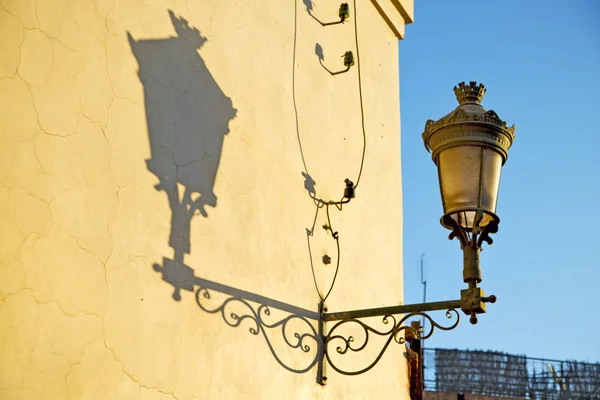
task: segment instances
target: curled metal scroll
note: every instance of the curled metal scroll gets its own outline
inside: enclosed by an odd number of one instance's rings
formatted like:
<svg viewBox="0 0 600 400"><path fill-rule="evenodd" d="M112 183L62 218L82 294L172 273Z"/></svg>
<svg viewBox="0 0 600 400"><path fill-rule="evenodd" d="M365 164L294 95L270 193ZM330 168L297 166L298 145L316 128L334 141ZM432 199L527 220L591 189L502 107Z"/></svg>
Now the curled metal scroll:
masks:
<svg viewBox="0 0 600 400"><path fill-rule="evenodd" d="M310 370L318 361L319 349L321 340L313 324L306 317L293 314L291 314L270 324L264 320L271 317L271 311L268 305L260 304L255 308L251 303L242 298L231 296L227 298L216 308L211 308L202 302L212 300L210 291L206 288L201 287L196 290L195 296L198 306L204 311L208 313L215 314L220 313L224 321L231 327L239 327L244 320L249 320L251 324L249 331L252 335L257 335L262 334L271 352L278 363L290 372L299 373L304 373ZM305 353L310 353L314 351L314 356L306 367L298 369L290 367L279 357L268 335L267 330L274 330L280 327L280 333L288 347L295 349L299 349ZM291 336L287 325L293 321L299 321L306 325L306 329L304 333L296 331ZM233 304L242 305L247 311L244 313L239 313L228 311L228 306ZM315 349L313 350L311 346L307 341L313 341Z"/></svg>
<svg viewBox="0 0 600 400"><path fill-rule="evenodd" d="M377 330L357 319L348 319L337 322L329 331L324 340L324 353L329 365L336 371L341 374L348 375L358 375L368 371L377 364L393 339L397 343L402 344L405 342L404 331L411 331L417 339L423 340L429 338L433 333L436 328L441 330L448 331L457 327L460 321L460 314L454 309L450 309L446 311L446 317L450 319L456 316L456 320L451 326L443 326L434 321L429 315L423 312L414 312L406 314L398 321L394 315L384 315L382 322L387 325L391 323L391 329L382 331ZM329 347L333 341L339 344L336 348L337 353L343 355L347 354L349 350L352 352L359 352L366 348L369 342L370 333L382 337L387 337L383 346L374 361L363 369L352 371L345 371L335 365L330 356ZM335 334L335 330L347 324L354 324L362 329L365 338L357 344L355 342L355 337ZM403 325L407 320L414 317L425 317L430 323L430 328L426 331L422 329L417 330L409 326Z"/></svg>

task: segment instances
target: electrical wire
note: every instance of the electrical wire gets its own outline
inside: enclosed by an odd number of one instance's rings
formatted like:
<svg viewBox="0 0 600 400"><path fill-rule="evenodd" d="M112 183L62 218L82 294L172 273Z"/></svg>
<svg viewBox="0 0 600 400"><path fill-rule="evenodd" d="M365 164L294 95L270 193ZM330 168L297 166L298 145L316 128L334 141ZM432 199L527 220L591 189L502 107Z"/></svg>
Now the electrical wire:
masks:
<svg viewBox="0 0 600 400"><path fill-rule="evenodd" d="M357 188L361 178L363 170L367 144L365 124L362 85L358 37L356 0L354 0L354 27L355 37L356 59L358 78L358 84L361 115L361 125L363 140L363 146L360 165L359 172L354 185L354 189ZM326 210L328 225L334 239L335 239L337 248L337 257L336 268L331 285L326 295L322 299L323 303L328 297L332 291L335 284L339 269L341 253L338 232L335 231L332 226L329 211L329 205L334 204L341 212L343 203L338 204L338 203L329 201L326 206Z"/></svg>
<svg viewBox="0 0 600 400"><path fill-rule="evenodd" d="M316 206L315 216L313 222L312 228L307 230L307 243L312 274L315 287L317 293L321 301L324 302L324 298L319 289L316 276L313 259L312 254L312 250L310 241L310 237L313 236L314 232L319 211L322 206Z"/></svg>
<svg viewBox="0 0 600 400"><path fill-rule="evenodd" d="M307 231L307 238L310 261L313 278L316 290L321 302L325 302L331 293L336 282L339 269L341 252L338 232L334 231L331 222L329 210L329 206L333 204L337 209L341 211L344 203L343 198L338 202L332 201L327 201L317 198L314 192L309 195L315 204L316 209L312 229ZM332 282L325 296L322 295L317 282L310 241L310 237L313 236L319 209L325 206L326 208L327 222L333 238L336 242L337 252L336 268ZM357 13L356 0L354 0L354 30L356 53L356 60L358 79L359 98L361 118L361 126L363 141L363 145L360 165L358 174L353 187L357 188L362 176L364 165L367 144L362 87L357 20ZM294 33L292 79L292 96L295 118L296 133L304 170L307 176L310 176L308 169L300 135L298 111L296 97L296 64L297 42L298 10L298 1L294 0Z"/></svg>
<svg viewBox="0 0 600 400"><path fill-rule="evenodd" d="M336 281L340 265L340 261L341 253L338 233L333 229L329 212L329 204L321 202L316 207L315 215L313 220L313 224L310 230L307 228L307 242L311 267L312 275L316 290L321 302L325 302L331 293ZM332 236L336 242L337 251L336 266L332 282L325 296L322 295L318 285L314 265L312 254L312 250L310 242L310 237L313 236L318 216L319 210L325 206L326 208L327 224L327 229L331 231Z"/></svg>
<svg viewBox="0 0 600 400"><path fill-rule="evenodd" d="M326 210L328 225L334 239L335 239L337 248L337 258L336 267L333 279L329 289L325 297L321 300L324 302L329 296L332 291L335 284L339 269L341 252L340 250L339 237L338 232L334 231L331 222L329 212L329 205L327 205Z"/></svg>
<svg viewBox="0 0 600 400"><path fill-rule="evenodd" d="M296 98L296 64L297 42L297 26L298 2L299 1L295 0L294 5L295 10L294 15L294 31L293 54L292 79L292 97L294 109L295 119L296 132L302 160L304 168L306 175L310 176L305 158L301 140L300 136L299 123L299 119Z"/></svg>
<svg viewBox="0 0 600 400"><path fill-rule="evenodd" d="M362 88L361 71L360 64L359 45L358 38L357 17L357 13L356 0L353 1L354 11L354 23L356 55L356 61L358 77L358 83L360 104L361 116L361 125L363 137L363 147L359 172L356 180L353 188L357 188L361 178L363 169L366 152L367 145L365 123L364 110Z"/></svg>
<svg viewBox="0 0 600 400"><path fill-rule="evenodd" d="M362 176L366 152L367 143L365 123L364 103L362 89L362 80L360 62L359 43L358 38L357 13L356 0L354 0L354 30L356 54L356 60L358 80L359 98L361 121L361 127L363 142L360 166L358 174L353 188L357 188ZM298 1L295 0L294 4L295 8L294 13L294 33L292 77L292 97L294 109L296 132L298 143L300 150L304 170L307 175L311 175L309 173L300 135L299 122L299 117L296 96L296 65L297 43L297 27ZM319 200L315 198L312 200Z"/></svg>

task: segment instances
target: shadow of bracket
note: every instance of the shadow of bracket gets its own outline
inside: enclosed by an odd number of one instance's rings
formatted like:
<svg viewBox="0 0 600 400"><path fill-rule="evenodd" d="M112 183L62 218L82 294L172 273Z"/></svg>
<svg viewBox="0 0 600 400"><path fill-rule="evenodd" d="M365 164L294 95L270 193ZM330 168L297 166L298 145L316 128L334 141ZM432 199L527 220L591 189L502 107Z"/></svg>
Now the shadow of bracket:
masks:
<svg viewBox="0 0 600 400"><path fill-rule="evenodd" d="M391 307L391 312L380 313L380 309L362 310L328 314L321 301L318 313L250 292L194 276L193 270L180 261L163 258L163 266L154 263L153 269L162 274L162 279L174 286L173 299L181 300L180 290L194 292L197 305L205 312L211 314L220 314L225 323L232 327L237 327L247 320L250 324L249 333L256 336L262 336L276 361L287 370L294 373L305 373L317 365L317 383L324 385L327 378L324 373L325 360L337 372L344 375L357 375L369 371L377 364L393 340L400 344L405 343L404 332L410 332L413 337L423 340L429 338L436 329L448 331L456 328L460 321L460 314L453 308L446 310L446 317L451 319L456 318L450 326L443 326L434 321L429 315L422 311L411 311L415 306L430 311L440 310L440 305L449 304L453 306L461 301L456 301ZM338 366L332 354L342 355L361 351L368 347L370 335L384 338L383 345L373 361L364 368L352 370L346 370ZM291 366L280 357L271 337L277 332L280 334L287 347L312 356L300 367ZM424 316L429 322L430 328L427 332L404 325L407 319ZM359 319L378 315L383 316L382 323L391 326L388 330L377 330ZM351 325L357 327L362 331L361 340L357 341L355 336L344 334L343 327ZM273 318L271 309L288 313L284 318ZM325 334L325 322L338 321ZM213 298L212 291L226 295L223 300ZM334 354L328 348L338 342ZM394 314L402 315L397 319ZM211 306L212 301L217 305Z"/></svg>
<svg viewBox="0 0 600 400"><path fill-rule="evenodd" d="M322 360L322 337L317 330L320 318L319 313L285 303L253 293L194 276L193 269L179 261L163 258L163 266L154 263L153 269L162 274L162 279L174 286L173 298L178 301L181 299L180 290L195 291L196 304L204 311L211 314L220 314L224 321L231 327L238 327L246 320L251 324L249 331L252 335L261 336L265 339L269 349L277 362L288 371L296 373L306 373ZM297 349L306 354L314 353L314 357L308 358L303 367L296 368L289 365L280 357L269 334L280 334L287 346L292 349ZM213 299L211 291L228 295L223 300L219 300L216 306L208 305ZM281 319L273 318L271 312L272 308L289 314ZM244 311L230 311L231 305L237 310L241 309ZM297 328L303 325L303 330ZM291 326L297 329L292 331Z"/></svg>

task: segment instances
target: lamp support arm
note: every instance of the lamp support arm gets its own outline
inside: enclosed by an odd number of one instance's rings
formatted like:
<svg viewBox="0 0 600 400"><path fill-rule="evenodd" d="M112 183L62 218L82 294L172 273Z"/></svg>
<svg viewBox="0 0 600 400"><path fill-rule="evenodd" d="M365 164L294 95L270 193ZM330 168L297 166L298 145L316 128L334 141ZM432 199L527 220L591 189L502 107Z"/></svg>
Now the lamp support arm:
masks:
<svg viewBox="0 0 600 400"><path fill-rule="evenodd" d="M461 308L461 300L451 300L447 301L431 302L423 303L391 306L367 309L355 310L330 313L323 313L323 320L326 322L351 319L390 315L405 314L416 312L420 312L444 310Z"/></svg>
<svg viewBox="0 0 600 400"><path fill-rule="evenodd" d="M461 299L453 300L393 306L328 313L323 301L319 305L318 333L320 340L320 345L317 363L318 367L317 376L317 382L322 385L326 384L327 377L325 371L326 364L337 372L344 375L359 375L373 368L378 362L392 341L403 345L408 337L421 340L429 338L436 329L447 331L456 328L460 321L459 309L466 314L471 316L471 323L477 323L476 314L486 312L485 303L497 301L495 296L485 297L485 293L479 287L472 287L461 291ZM368 364L359 369L351 370L342 367L338 362L340 356L360 352L370 344L369 337L381 338L375 346L379 348L374 359ZM446 317L455 320L451 325L440 325L426 312L446 310ZM426 330L418 324L405 325L406 322L415 317L426 319L430 327ZM361 319L371 317L382 317L381 321L371 321L367 323ZM326 322L332 322L333 326L329 329L324 328ZM358 330L359 334L355 337L352 333ZM352 326L353 330L347 330L347 328Z"/></svg>

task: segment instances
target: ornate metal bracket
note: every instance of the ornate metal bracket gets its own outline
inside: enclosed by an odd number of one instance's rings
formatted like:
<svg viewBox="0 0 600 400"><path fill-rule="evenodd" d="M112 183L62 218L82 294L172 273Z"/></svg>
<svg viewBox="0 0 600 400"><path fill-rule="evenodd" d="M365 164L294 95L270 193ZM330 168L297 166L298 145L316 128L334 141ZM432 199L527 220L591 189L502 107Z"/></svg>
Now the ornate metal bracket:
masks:
<svg viewBox="0 0 600 400"><path fill-rule="evenodd" d="M357 375L368 371L376 365L381 358L388 347L392 340L400 344L405 343L405 336L401 334L408 330L414 335L416 339L426 339L430 337L436 328L443 330L451 330L458 326L460 319L459 313L454 309L450 309L446 311L446 316L450 318L456 317L454 323L449 326L443 326L435 322L428 314L421 312L415 312L404 315L398 321L394 315L385 315L382 320L383 324L387 325L391 325L390 329L382 331L376 329L357 319L350 319L337 322L329 331L324 339L325 345L324 353L329 365L337 372L346 375ZM368 346L370 334L386 337L381 349L373 361L364 368L351 371L347 371L337 366L331 356L331 352L329 348L332 342L339 344L335 348L337 353L342 355L346 354L349 350L353 352L360 352ZM410 326L403 324L409 319L414 317L425 317L430 323L430 328L426 333L422 328L417 330ZM355 336L335 333L347 324L354 324L362 330L362 339L357 344Z"/></svg>
<svg viewBox="0 0 600 400"><path fill-rule="evenodd" d="M460 321L460 316L456 309L461 308L462 300L450 301L396 306L332 313L322 313L322 321L320 321L320 330L324 330L322 323L337 321L322 338L323 346L323 360L319 363L320 369L317 373L317 382L323 386L326 382L327 378L322 368L325 358L330 367L337 372L344 375L358 375L366 372L373 368L380 360L392 341L401 344L405 343L405 332L417 339L427 339L433 334L436 328L447 331L456 328ZM361 368L350 370L345 369L337 363L339 356L360 352L369 347L371 337L382 337L374 347L378 350L375 357L365 366ZM446 310L446 316L454 321L448 326L444 326L434 321L425 311L436 311L439 310ZM425 317L430 323L429 330L417 329L404 324L410 319L416 317ZM380 330L369 325L360 319L377 316L382 316L381 324L390 326L389 329ZM348 333L349 331L358 332L358 335Z"/></svg>
<svg viewBox="0 0 600 400"><path fill-rule="evenodd" d="M317 373L317 382L323 386L326 382L327 378L324 372L324 359L337 372L344 375L357 375L367 372L378 363L389 346L392 340L400 344L404 344L407 336L423 340L431 337L436 329L448 331L457 327L460 321L460 315L457 309L461 309L467 315L486 312L485 303L497 301L495 296L486 297L481 288L473 288L461 290L461 299L457 300L405 305L331 313L327 313L322 303L320 307L319 331L322 335L323 350ZM348 370L338 365L336 359L341 356L362 351L369 347L371 337L382 337L378 345L370 346L379 349L374 358L367 365L357 369ZM438 323L426 312L446 310L446 317L452 320L448 327ZM423 317L429 321L429 330L424 330L421 326L417 329L405 324L410 318ZM391 326L383 330L377 329L360 319L378 316L382 317L381 324ZM324 323L337 321L325 335ZM344 331L344 327L353 327L352 332L358 332L358 336Z"/></svg>
<svg viewBox="0 0 600 400"><path fill-rule="evenodd" d="M427 339L438 329L446 331L456 328L460 320L459 309L468 315L485 312L485 302L495 302L495 296L486 297L480 288L472 288L461 291L461 300L445 301L328 313L322 300L317 313L259 295L193 276L191 268L178 261L165 259L162 266L155 263L154 269L162 274L163 279L175 286L174 299L180 299L179 290L195 292L196 303L204 311L210 314L219 314L230 327L240 327L245 320L249 326L249 333L256 336L262 336L276 361L289 372L304 373L317 366L317 382L323 386L327 380L325 369L327 365L342 375L357 375L367 372L377 364L393 340L401 345L407 336L417 339ZM345 359L352 359L350 355L372 348L374 356L366 365L349 370L343 366ZM451 321L450 325L443 325L435 321L427 312L444 310ZM430 322L428 330L406 325L407 320L422 316ZM384 329L373 326L361 319L380 316L379 325L385 325ZM292 353L304 357L287 360L282 355ZM330 330L325 330L328 322L334 323ZM225 296L212 296L214 291ZM280 318L275 315L285 313Z"/></svg>

